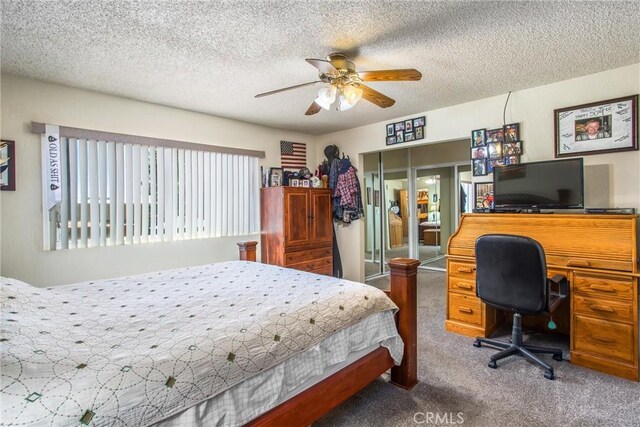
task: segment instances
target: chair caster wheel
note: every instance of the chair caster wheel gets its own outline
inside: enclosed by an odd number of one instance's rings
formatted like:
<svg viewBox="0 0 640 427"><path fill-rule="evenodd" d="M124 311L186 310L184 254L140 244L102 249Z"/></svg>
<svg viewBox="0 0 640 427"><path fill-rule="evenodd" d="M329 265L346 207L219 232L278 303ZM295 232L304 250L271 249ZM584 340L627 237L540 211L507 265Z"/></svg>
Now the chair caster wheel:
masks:
<svg viewBox="0 0 640 427"><path fill-rule="evenodd" d="M475 347L479 347L477 348L481 347L481 342L479 340L475 340L473 343L474 348Z"/></svg>
<svg viewBox="0 0 640 427"><path fill-rule="evenodd" d="M492 360L490 362L489 360L488 367L493 369L497 369L497 362Z"/></svg>
<svg viewBox="0 0 640 427"><path fill-rule="evenodd" d="M563 357L562 354L555 354L552 356L554 360L559 361L563 361Z"/></svg>
<svg viewBox="0 0 640 427"><path fill-rule="evenodd" d="M545 371L544 374L544 378L551 380L554 380L555 378L553 371Z"/></svg>

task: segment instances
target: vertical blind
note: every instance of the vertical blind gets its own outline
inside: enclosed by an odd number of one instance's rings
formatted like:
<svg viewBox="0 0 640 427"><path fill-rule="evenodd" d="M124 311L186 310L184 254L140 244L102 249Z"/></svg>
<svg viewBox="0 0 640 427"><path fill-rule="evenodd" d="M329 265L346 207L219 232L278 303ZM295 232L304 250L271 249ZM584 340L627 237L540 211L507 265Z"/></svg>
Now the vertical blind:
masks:
<svg viewBox="0 0 640 427"><path fill-rule="evenodd" d="M259 181L258 158L252 156L198 150L62 137L60 141L61 161L61 201L55 208L55 216L45 211L45 236L50 236L49 249L67 249L241 235L257 233L259 229Z"/></svg>

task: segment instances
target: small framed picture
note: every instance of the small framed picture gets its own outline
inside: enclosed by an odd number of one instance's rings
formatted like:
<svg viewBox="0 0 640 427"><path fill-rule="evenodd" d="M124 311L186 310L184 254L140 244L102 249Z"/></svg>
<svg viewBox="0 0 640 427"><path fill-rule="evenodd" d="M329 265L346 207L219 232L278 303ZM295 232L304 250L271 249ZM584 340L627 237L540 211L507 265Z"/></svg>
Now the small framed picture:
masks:
<svg viewBox="0 0 640 427"><path fill-rule="evenodd" d="M405 133L405 141L411 141L415 140L415 134L412 132L408 132L410 133Z"/></svg>
<svg viewBox="0 0 640 427"><path fill-rule="evenodd" d="M302 180L301 181L302 185L301 186L305 188L309 188L310 186L310 180L304 179Z"/></svg>
<svg viewBox="0 0 640 427"><path fill-rule="evenodd" d="M493 182L485 182L483 183L475 183L474 187L475 197L475 208L479 209L484 208L493 208Z"/></svg>
<svg viewBox="0 0 640 427"><path fill-rule="evenodd" d="M425 116L413 119L413 125L414 129L418 127L424 127L425 125Z"/></svg>
<svg viewBox="0 0 640 427"><path fill-rule="evenodd" d="M290 182L290 186L293 187L299 187L300 185L299 179L291 179Z"/></svg>
<svg viewBox="0 0 640 427"><path fill-rule="evenodd" d="M396 144L396 137L394 136L390 136L386 138L386 145L391 145Z"/></svg>
<svg viewBox="0 0 640 427"><path fill-rule="evenodd" d="M493 160L489 161L491 168L492 172L496 167L498 167L504 166L504 161L503 159L499 159L497 160Z"/></svg>
<svg viewBox="0 0 640 427"><path fill-rule="evenodd" d="M513 123L504 126L504 141L507 142L512 142L519 141L520 139L519 123Z"/></svg>
<svg viewBox="0 0 640 427"><path fill-rule="evenodd" d="M15 170L16 166L15 157L15 141L5 140L0 140L0 190L7 191L15 191Z"/></svg>
<svg viewBox="0 0 640 427"><path fill-rule="evenodd" d="M405 129L404 127L405 132L412 132L413 130L413 124L412 120L408 120L406 121L405 122Z"/></svg>
<svg viewBox="0 0 640 427"><path fill-rule="evenodd" d="M270 176L269 185L271 187L277 186L281 186L282 184L283 170L282 168L270 168L269 175Z"/></svg>
<svg viewBox="0 0 640 427"><path fill-rule="evenodd" d="M502 143L500 142L492 142L487 145L488 153L488 159L491 160L495 160L499 159L503 157L502 152Z"/></svg>
<svg viewBox="0 0 640 427"><path fill-rule="evenodd" d="M483 176L487 175L487 170L486 166L487 160L485 159L477 159L472 161L472 168L473 176Z"/></svg>
<svg viewBox="0 0 640 427"><path fill-rule="evenodd" d="M495 161L489 160L487 160L486 164L486 168L487 174L489 174L493 173L494 168L493 163Z"/></svg>
<svg viewBox="0 0 640 427"><path fill-rule="evenodd" d="M399 131L403 131L404 129L404 122L399 122L394 124L396 133Z"/></svg>
<svg viewBox="0 0 640 427"><path fill-rule="evenodd" d="M522 153L522 141L518 141L514 142L507 142L503 143L502 150L502 155L504 156L508 156L521 155Z"/></svg>
<svg viewBox="0 0 640 427"><path fill-rule="evenodd" d="M471 144L472 147L485 146L486 144L485 140L486 142L485 135L486 129L477 129L472 131Z"/></svg>
<svg viewBox="0 0 640 427"><path fill-rule="evenodd" d="M490 129L486 130L486 136L485 141L487 144L493 142L503 142L504 140L503 128L497 128L495 129Z"/></svg>
<svg viewBox="0 0 640 427"><path fill-rule="evenodd" d="M387 124L386 127L387 132L387 136L393 136L394 134L394 125L392 124Z"/></svg>
<svg viewBox="0 0 640 427"><path fill-rule="evenodd" d="M398 131L397 133L396 131L396 143L400 143L404 142L404 135L402 131Z"/></svg>
<svg viewBox="0 0 640 427"><path fill-rule="evenodd" d="M423 139L424 137L424 128L422 127L414 127L415 133L415 138L416 140Z"/></svg>
<svg viewBox="0 0 640 427"><path fill-rule="evenodd" d="M487 157L486 147L485 147L479 146L481 147L472 147L471 150L471 159L473 160L482 159L486 159Z"/></svg>
<svg viewBox="0 0 640 427"><path fill-rule="evenodd" d="M507 156L503 158L504 165L506 165L519 164L520 162L519 156Z"/></svg>

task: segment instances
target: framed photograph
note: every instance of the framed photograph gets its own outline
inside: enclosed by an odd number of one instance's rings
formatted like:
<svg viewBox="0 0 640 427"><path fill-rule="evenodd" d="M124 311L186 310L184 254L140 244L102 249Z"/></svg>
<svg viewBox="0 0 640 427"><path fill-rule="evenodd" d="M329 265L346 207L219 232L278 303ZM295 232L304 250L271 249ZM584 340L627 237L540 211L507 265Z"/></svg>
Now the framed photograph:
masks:
<svg viewBox="0 0 640 427"><path fill-rule="evenodd" d="M503 148L501 142L494 142L487 144L488 158L490 160L495 160L499 159L503 157L502 152Z"/></svg>
<svg viewBox="0 0 640 427"><path fill-rule="evenodd" d="M519 156L505 156L503 159L504 165L520 164L520 160Z"/></svg>
<svg viewBox="0 0 640 427"><path fill-rule="evenodd" d="M518 141L520 140L520 136L519 123L513 123L504 126L504 141L507 142L513 142Z"/></svg>
<svg viewBox="0 0 640 427"><path fill-rule="evenodd" d="M485 135L486 129L477 129L472 131L471 144L472 147L483 146L487 145L486 144L485 140L486 142Z"/></svg>
<svg viewBox="0 0 640 427"><path fill-rule="evenodd" d="M425 116L413 119L413 125L414 129L418 127L424 127L425 125Z"/></svg>
<svg viewBox="0 0 640 427"><path fill-rule="evenodd" d="M16 165L15 158L15 141L5 140L0 140L0 190L7 191L15 191L15 169Z"/></svg>
<svg viewBox="0 0 640 427"><path fill-rule="evenodd" d="M391 145L396 144L396 137L394 136L390 136L386 138L386 145Z"/></svg>
<svg viewBox="0 0 640 427"><path fill-rule="evenodd" d="M397 122L399 123L395 123L395 128L396 134L399 131L403 131L404 129L404 122Z"/></svg>
<svg viewBox="0 0 640 427"><path fill-rule="evenodd" d="M475 197L475 208L479 209L482 208L492 208L494 199L493 194L493 182L485 182L483 183L475 183L474 187Z"/></svg>
<svg viewBox="0 0 640 427"><path fill-rule="evenodd" d="M393 136L394 134L394 125L392 124L387 124L386 127L387 132L387 136Z"/></svg>
<svg viewBox="0 0 640 427"><path fill-rule="evenodd" d="M613 99L554 110L555 157L577 156L634 150L638 150L637 137L637 109L638 95Z"/></svg>
<svg viewBox="0 0 640 427"><path fill-rule="evenodd" d="M405 123L404 128L405 132L412 132L413 130L413 124L412 120L406 120Z"/></svg>
<svg viewBox="0 0 640 427"><path fill-rule="evenodd" d="M485 159L479 159L475 160L472 160L472 168L473 176L483 176L487 175L487 170L486 166L487 160Z"/></svg>
<svg viewBox="0 0 640 427"><path fill-rule="evenodd" d="M502 144L502 155L505 156L511 156L518 155L522 154L522 141L517 141L515 142L506 142Z"/></svg>
<svg viewBox="0 0 640 427"><path fill-rule="evenodd" d="M269 175L270 179L269 181L269 185L270 187L277 186L281 186L282 184L283 170L282 168L270 168Z"/></svg>
<svg viewBox="0 0 640 427"><path fill-rule="evenodd" d="M300 186L300 182L299 179L291 179L290 182L290 186L293 187L298 187Z"/></svg>
<svg viewBox="0 0 640 427"><path fill-rule="evenodd" d="M416 135L412 132L408 132L410 133L405 133L405 138L404 136L405 141L412 141L416 139L415 136Z"/></svg>
<svg viewBox="0 0 640 427"><path fill-rule="evenodd" d="M424 137L424 128L422 127L414 127L415 133L415 138L416 140L423 139Z"/></svg>
<svg viewBox="0 0 640 427"><path fill-rule="evenodd" d="M495 129L488 129L486 130L486 134L485 143L498 142L503 142L504 140L503 128L497 128Z"/></svg>
<svg viewBox="0 0 640 427"><path fill-rule="evenodd" d="M301 187L308 188L310 188L310 180L306 179L300 180L301 182Z"/></svg>
<svg viewBox="0 0 640 427"><path fill-rule="evenodd" d="M487 157L487 147L483 147L481 146L479 147L475 147L471 148L471 159L473 160L482 159L486 159Z"/></svg>
<svg viewBox="0 0 640 427"><path fill-rule="evenodd" d="M402 131L397 131L396 134L396 143L400 143L404 142L404 135Z"/></svg>

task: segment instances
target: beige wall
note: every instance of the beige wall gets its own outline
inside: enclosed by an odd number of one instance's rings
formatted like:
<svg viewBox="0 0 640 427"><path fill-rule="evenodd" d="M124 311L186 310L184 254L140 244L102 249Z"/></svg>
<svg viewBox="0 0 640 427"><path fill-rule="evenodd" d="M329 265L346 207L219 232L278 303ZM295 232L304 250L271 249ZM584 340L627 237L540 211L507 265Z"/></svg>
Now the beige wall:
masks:
<svg viewBox="0 0 640 427"><path fill-rule="evenodd" d="M1 83L2 138L16 140L16 192L2 192L1 217L1 274L23 280L36 285L56 284L111 277L238 258L236 243L244 237L204 239L199 240L84 249L52 252L43 250L40 158L40 137L29 132L31 121L112 132L266 151L266 158L260 162L265 167L280 166L279 141L283 139L309 143L308 167L313 170L317 164L313 136L259 126L237 121L139 101L7 75L3 75ZM258 239L258 234L250 239Z"/></svg>
<svg viewBox="0 0 640 427"><path fill-rule="evenodd" d="M554 109L630 95L640 93L640 63L629 66L512 93L506 112L506 123L519 122L521 126L521 138L523 142L523 162L554 159ZM403 148L421 144L465 139L470 138L472 129L497 127L502 125L502 117L506 94L499 96L493 97L426 112L417 112L409 117L402 117L344 131L324 135L318 138L317 148L336 143L350 157L357 167L362 158L359 154L388 149L385 144L386 123L426 115L425 140L405 143ZM611 206L640 208L640 151L585 156L585 203L608 201ZM358 221L349 226L339 226L337 234L345 277L355 280L364 280L363 255L363 234L364 221ZM482 177L477 181L488 181L491 177ZM602 196L604 191L609 193L607 197Z"/></svg>

